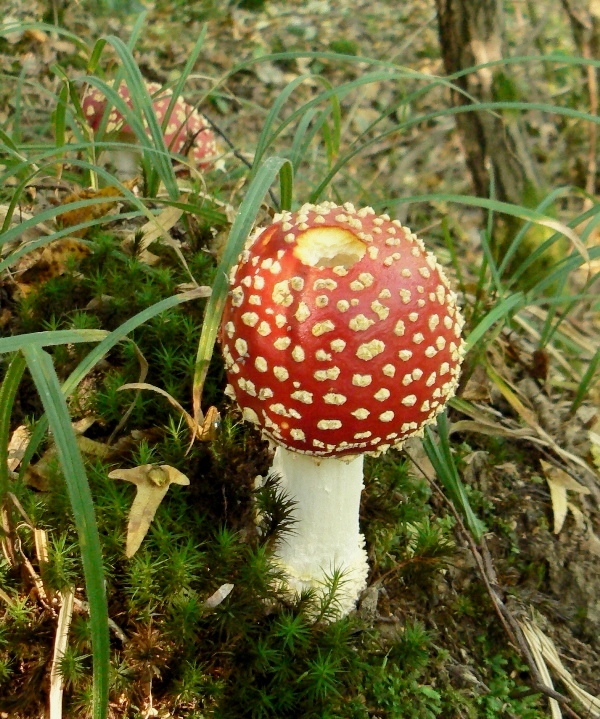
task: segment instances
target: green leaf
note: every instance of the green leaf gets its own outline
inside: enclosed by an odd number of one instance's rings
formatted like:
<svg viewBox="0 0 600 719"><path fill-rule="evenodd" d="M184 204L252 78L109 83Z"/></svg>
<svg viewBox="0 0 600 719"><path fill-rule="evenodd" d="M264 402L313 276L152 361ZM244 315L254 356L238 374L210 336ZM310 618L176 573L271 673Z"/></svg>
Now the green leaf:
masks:
<svg viewBox="0 0 600 719"><path fill-rule="evenodd" d="M194 419L198 422L201 416L200 403L203 386L217 336L221 318L229 288L228 278L229 272L242 250L248 235L254 223L261 204L275 178L285 165L291 165L289 160L278 157L271 157L264 162L253 179L237 214L229 235L225 251L217 270L211 296L207 304L196 359L193 388Z"/></svg>
<svg viewBox="0 0 600 719"><path fill-rule="evenodd" d="M0 339L0 354L22 350L28 347L32 347L51 346L74 343L93 342L101 341L110 334L104 330L83 330L67 330L45 331L14 336Z"/></svg>
<svg viewBox="0 0 600 719"><path fill-rule="evenodd" d="M10 420L15 397L26 363L23 355L17 354L12 360L5 374L0 390L0 507L3 506L4 499L9 488L8 451L10 428Z"/></svg>
<svg viewBox="0 0 600 719"><path fill-rule="evenodd" d="M525 304L525 298L522 292L518 292L502 300L488 313L485 316L469 334L466 340L466 351L471 350L486 334L495 323L509 315L516 307Z"/></svg>
<svg viewBox="0 0 600 719"><path fill-rule="evenodd" d="M100 540L95 515L92 497L83 462L72 425L65 398L62 392L50 355L39 346L30 344L23 347L23 354L48 418L58 456L64 476L78 534L88 600L90 608L90 622L93 656L93 719L105 719L108 710L109 664L108 612Z"/></svg>
<svg viewBox="0 0 600 719"><path fill-rule="evenodd" d="M457 509L463 516L466 524L476 540L480 540L485 530L483 523L476 516L471 508L469 500L455 464L450 447L446 414L444 413L438 416L437 425L438 423L439 445L430 427L425 427L425 436L423 440L423 447L450 499Z"/></svg>

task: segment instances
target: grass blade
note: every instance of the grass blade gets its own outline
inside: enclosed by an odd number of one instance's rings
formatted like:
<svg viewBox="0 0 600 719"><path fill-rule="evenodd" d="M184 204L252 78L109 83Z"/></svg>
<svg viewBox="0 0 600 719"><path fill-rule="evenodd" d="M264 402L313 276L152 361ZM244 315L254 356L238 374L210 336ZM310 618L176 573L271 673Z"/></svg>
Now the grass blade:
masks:
<svg viewBox="0 0 600 719"><path fill-rule="evenodd" d="M28 347L35 346L39 347L44 346L50 346L73 343L92 342L97 342L102 340L110 334L104 330L83 330L67 330L45 331L14 336L0 339L0 354L22 350Z"/></svg>
<svg viewBox="0 0 600 719"><path fill-rule="evenodd" d="M206 37L207 30L207 26L204 25L197 40L192 49L184 67L173 89L172 95L162 123L163 130L165 130L167 125L170 121L171 116L176 103L182 93L186 81L194 66L202 48Z"/></svg>
<svg viewBox="0 0 600 719"><path fill-rule="evenodd" d="M204 381L206 377L229 287L228 280L229 272L243 248L246 239L254 223L261 204L275 178L285 164L290 165L290 160L278 157L271 157L266 160L253 179L237 214L229 235L225 252L218 267L210 298L207 304L197 353L193 383L193 417L198 424L201 420L201 398Z"/></svg>
<svg viewBox="0 0 600 719"><path fill-rule="evenodd" d="M485 530L483 523L477 518L472 509L464 486L461 480L450 449L447 420L445 413L438 416L439 446L430 427L426 427L423 445L426 453L451 500L462 514L467 526L476 540L480 540Z"/></svg>
<svg viewBox="0 0 600 719"><path fill-rule="evenodd" d="M171 199L177 199L179 192L177 182L168 151L165 145L163 132L154 112L152 102L139 68L134 59L130 48L119 38L115 36L110 36L106 39L113 47L121 59L126 83L131 95L137 113L143 113L152 139L153 146L157 151L152 158L152 167L156 169ZM136 130L137 139L141 141L141 137ZM142 130L144 136L146 131Z"/></svg>
<svg viewBox="0 0 600 719"><path fill-rule="evenodd" d="M600 364L600 347L599 347L589 364L587 369L579 385L574 399L569 412L573 415L577 410L587 395L597 370Z"/></svg>
<svg viewBox="0 0 600 719"><path fill-rule="evenodd" d="M27 365L43 404L53 436L66 484L78 534L90 612L90 622L93 656L93 719L106 719L108 708L109 654L108 612L100 541L91 493L85 469L71 421L65 398L62 392L50 355L39 346L28 345L23 350Z"/></svg>
<svg viewBox="0 0 600 719"><path fill-rule="evenodd" d="M22 354L16 354L12 360L5 374L0 390L0 507L3 506L4 499L9 488L8 451L10 428L10 420L14 401L26 364L25 359Z"/></svg>
<svg viewBox="0 0 600 719"><path fill-rule="evenodd" d="M504 299L495 306L477 325L470 333L466 340L466 350L467 352L475 346L495 323L504 318L517 307L525 302L525 298L522 292L518 292Z"/></svg>

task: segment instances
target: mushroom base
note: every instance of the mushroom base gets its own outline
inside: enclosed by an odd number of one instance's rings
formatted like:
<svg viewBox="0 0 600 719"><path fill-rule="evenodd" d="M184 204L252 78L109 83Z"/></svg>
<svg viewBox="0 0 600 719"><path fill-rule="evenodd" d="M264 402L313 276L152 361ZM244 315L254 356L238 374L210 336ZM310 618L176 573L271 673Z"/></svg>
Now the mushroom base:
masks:
<svg viewBox="0 0 600 719"><path fill-rule="evenodd" d="M296 503L293 513L296 522L291 531L277 547L276 557L286 572L289 588L296 592L308 589L322 590L334 570L343 571L342 585L336 597L340 606L340 616L345 616L354 608L361 592L366 586L368 563L364 537L359 530L360 495L363 488L363 455L348 462L332 458L318 459L277 447L271 472L279 477L279 483L286 495Z"/></svg>

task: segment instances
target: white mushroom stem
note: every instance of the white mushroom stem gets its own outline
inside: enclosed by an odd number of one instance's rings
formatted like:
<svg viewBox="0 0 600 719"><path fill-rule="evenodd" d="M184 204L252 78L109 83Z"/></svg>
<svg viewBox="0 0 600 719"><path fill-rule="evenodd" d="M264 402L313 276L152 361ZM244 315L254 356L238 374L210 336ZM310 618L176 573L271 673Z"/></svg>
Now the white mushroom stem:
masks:
<svg viewBox="0 0 600 719"><path fill-rule="evenodd" d="M109 150L108 154L115 168L117 176L120 180L131 180L139 174L139 166L141 159L141 153L138 148L132 147L131 149L121 148L113 150Z"/></svg>
<svg viewBox="0 0 600 719"><path fill-rule="evenodd" d="M319 459L277 447L271 472L280 478L280 486L288 497L296 503L293 510L295 522L292 530L278 546L276 556L286 572L290 588L297 592L310 588L323 591L328 576L335 570L343 571L343 584L336 598L340 604L340 612L343 617L354 608L361 592L366 586L368 563L364 537L359 530L360 495L363 488L363 454L348 462L333 458Z"/></svg>

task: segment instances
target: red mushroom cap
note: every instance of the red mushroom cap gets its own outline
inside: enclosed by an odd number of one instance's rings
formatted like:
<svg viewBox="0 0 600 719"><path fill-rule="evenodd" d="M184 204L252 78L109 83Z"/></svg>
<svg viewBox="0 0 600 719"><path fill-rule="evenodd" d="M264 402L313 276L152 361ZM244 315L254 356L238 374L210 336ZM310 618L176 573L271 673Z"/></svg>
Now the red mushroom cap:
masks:
<svg viewBox="0 0 600 719"><path fill-rule="evenodd" d="M252 236L230 276L231 289L224 314L221 339L231 393L237 399L245 418L260 425L269 438L292 451L320 456L340 456L364 453L380 453L423 431L424 426L432 422L456 389L464 350L461 332L464 321L440 264L415 235L387 215L377 216L373 209L327 204L305 205L296 213L283 212L272 225Z"/></svg>
<svg viewBox="0 0 600 719"><path fill-rule="evenodd" d="M175 102L165 128L164 140L167 148L176 153L187 152L188 157L197 167L206 168L218 158L219 154L214 134L204 117L180 97ZM95 132L98 128L106 106L106 98L99 90L89 87L82 99L82 109L89 124ZM146 87L153 99L153 106L158 122L162 125L172 97L172 89L162 90L158 83L147 83ZM125 123L123 116L116 108L112 108L109 114L106 132L118 131L125 135L133 135L131 127ZM122 81L118 89L118 95L134 110L133 101L126 83ZM144 124L147 134L150 134L144 117Z"/></svg>

